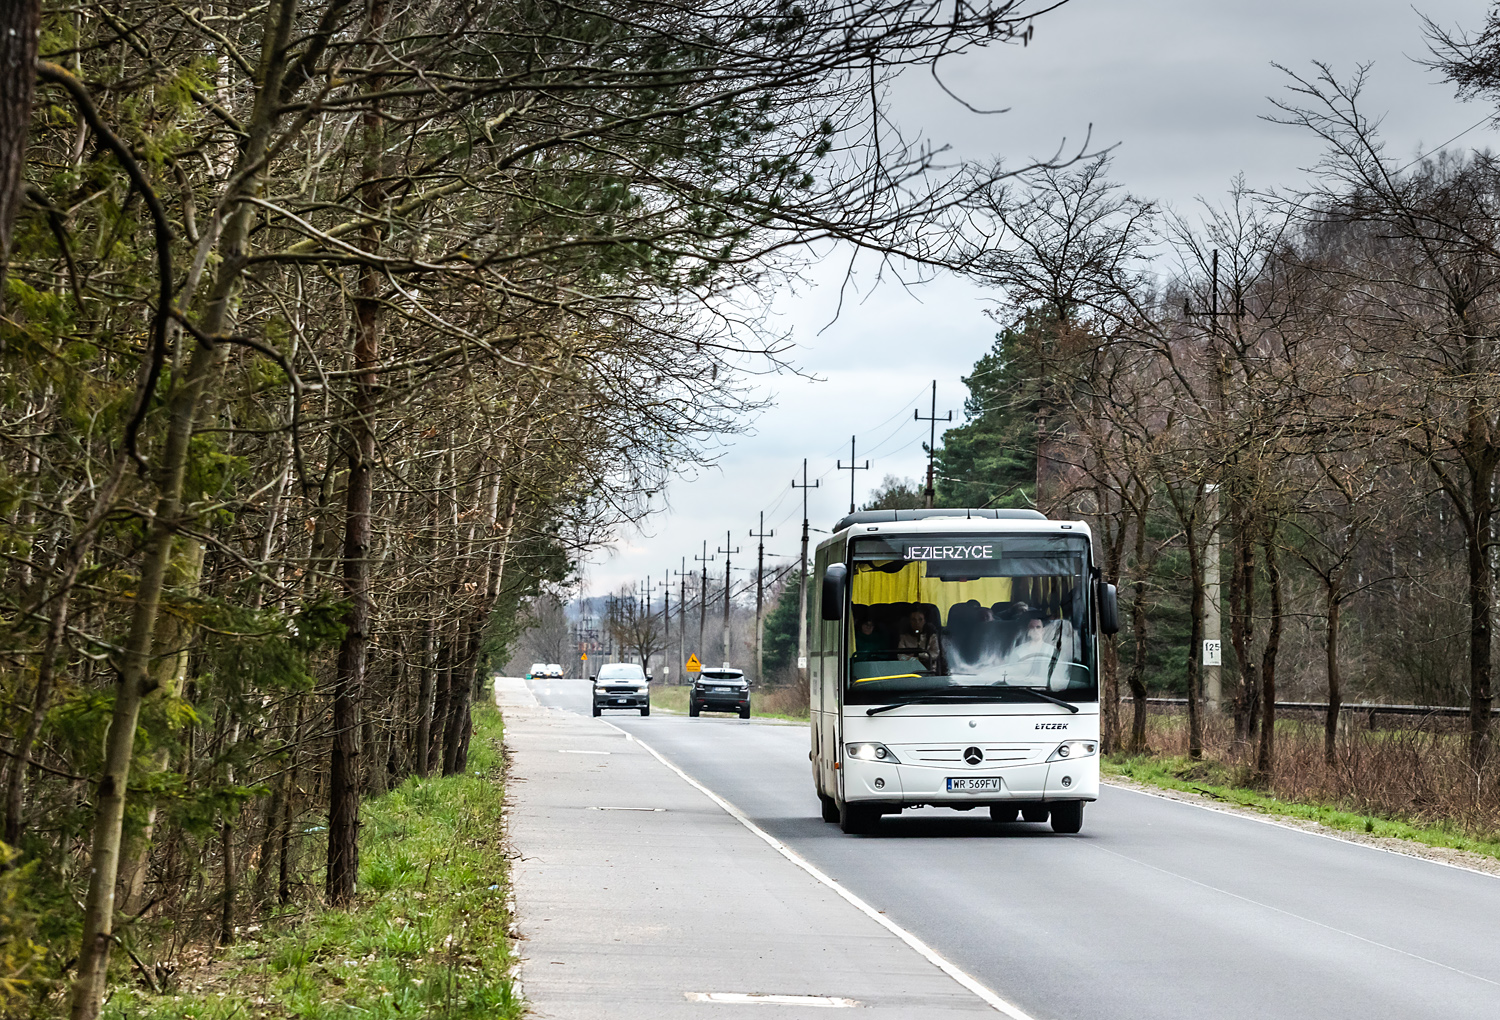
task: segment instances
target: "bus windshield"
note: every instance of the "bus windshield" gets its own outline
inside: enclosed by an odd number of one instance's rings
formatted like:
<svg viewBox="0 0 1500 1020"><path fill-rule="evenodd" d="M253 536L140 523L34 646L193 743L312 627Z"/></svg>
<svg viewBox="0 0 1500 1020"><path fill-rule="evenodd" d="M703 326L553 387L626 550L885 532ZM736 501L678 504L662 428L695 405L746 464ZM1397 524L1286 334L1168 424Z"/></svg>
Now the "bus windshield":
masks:
<svg viewBox="0 0 1500 1020"><path fill-rule="evenodd" d="M1098 687L1093 668L1088 540L1080 536L919 536L856 539L852 548L850 617L847 622L849 666L845 698L847 704L879 704L927 696L999 701L1023 700L1022 687L1070 702L1098 701Z"/></svg>

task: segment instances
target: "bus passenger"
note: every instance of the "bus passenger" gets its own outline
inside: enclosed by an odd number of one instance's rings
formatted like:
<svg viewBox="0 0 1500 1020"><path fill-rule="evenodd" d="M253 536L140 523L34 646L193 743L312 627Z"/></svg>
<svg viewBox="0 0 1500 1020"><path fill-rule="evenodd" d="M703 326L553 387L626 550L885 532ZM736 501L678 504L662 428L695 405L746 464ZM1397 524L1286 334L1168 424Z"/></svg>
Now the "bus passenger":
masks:
<svg viewBox="0 0 1500 1020"><path fill-rule="evenodd" d="M874 652L888 652L891 648L891 644L885 632L877 626L872 616L866 615L858 621L855 634L855 649L857 653Z"/></svg>

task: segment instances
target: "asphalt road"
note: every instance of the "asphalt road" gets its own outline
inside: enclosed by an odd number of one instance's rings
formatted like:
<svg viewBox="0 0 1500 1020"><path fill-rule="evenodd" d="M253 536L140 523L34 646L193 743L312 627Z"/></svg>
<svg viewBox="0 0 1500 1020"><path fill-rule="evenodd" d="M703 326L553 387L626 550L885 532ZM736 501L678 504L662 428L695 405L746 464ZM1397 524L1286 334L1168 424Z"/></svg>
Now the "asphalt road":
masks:
<svg viewBox="0 0 1500 1020"><path fill-rule="evenodd" d="M1088 810L1082 835L1058 837L1045 825L991 823L982 813L927 809L884 819L875 835L851 837L820 821L811 781L806 727L707 716L640 715L621 712L604 717L648 744L816 865L994 990L1038 1018L1141 1020L1228 1018L1500 1018L1500 879L1112 787ZM532 685L540 702L587 714L587 681L537 681Z"/></svg>

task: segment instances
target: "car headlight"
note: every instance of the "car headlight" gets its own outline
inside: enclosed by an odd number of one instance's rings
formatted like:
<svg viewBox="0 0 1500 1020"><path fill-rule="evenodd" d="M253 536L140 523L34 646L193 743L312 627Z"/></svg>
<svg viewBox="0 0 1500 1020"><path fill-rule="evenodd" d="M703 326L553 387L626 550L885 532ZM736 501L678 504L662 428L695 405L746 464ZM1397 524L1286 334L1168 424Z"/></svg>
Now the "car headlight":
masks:
<svg viewBox="0 0 1500 1020"><path fill-rule="evenodd" d="M1062 742L1052 753L1046 761L1051 762L1084 757L1097 753L1098 747L1097 741L1091 740L1071 740Z"/></svg>
<svg viewBox="0 0 1500 1020"><path fill-rule="evenodd" d="M900 764L899 760L890 749L880 742L861 742L846 744L846 755L851 758L862 760Z"/></svg>

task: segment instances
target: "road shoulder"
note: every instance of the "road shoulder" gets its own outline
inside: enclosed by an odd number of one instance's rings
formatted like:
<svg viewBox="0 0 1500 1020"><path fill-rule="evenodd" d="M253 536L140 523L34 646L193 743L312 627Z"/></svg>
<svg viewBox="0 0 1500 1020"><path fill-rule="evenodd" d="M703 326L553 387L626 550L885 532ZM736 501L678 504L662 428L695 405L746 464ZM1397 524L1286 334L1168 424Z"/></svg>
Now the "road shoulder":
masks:
<svg viewBox="0 0 1500 1020"><path fill-rule="evenodd" d="M1228 803L1210 796L1157 786L1124 776L1108 775L1101 779L1104 784L1228 814L1237 815L1312 834L1492 876L1500 878L1500 859L1460 849L1436 846L1405 839L1366 834L1336 828L1309 820Z"/></svg>
<svg viewBox="0 0 1500 1020"><path fill-rule="evenodd" d="M495 694L504 714L508 775L507 836L515 858L512 872L524 992L536 1016L564 1020L701 1017L736 1011L733 995L813 996L830 1001L779 1002L776 1017L820 1017L839 1000L894 1017L942 1018L997 1015L995 1009L860 909L789 860L633 740L603 721L540 706L524 684L500 681Z"/></svg>

